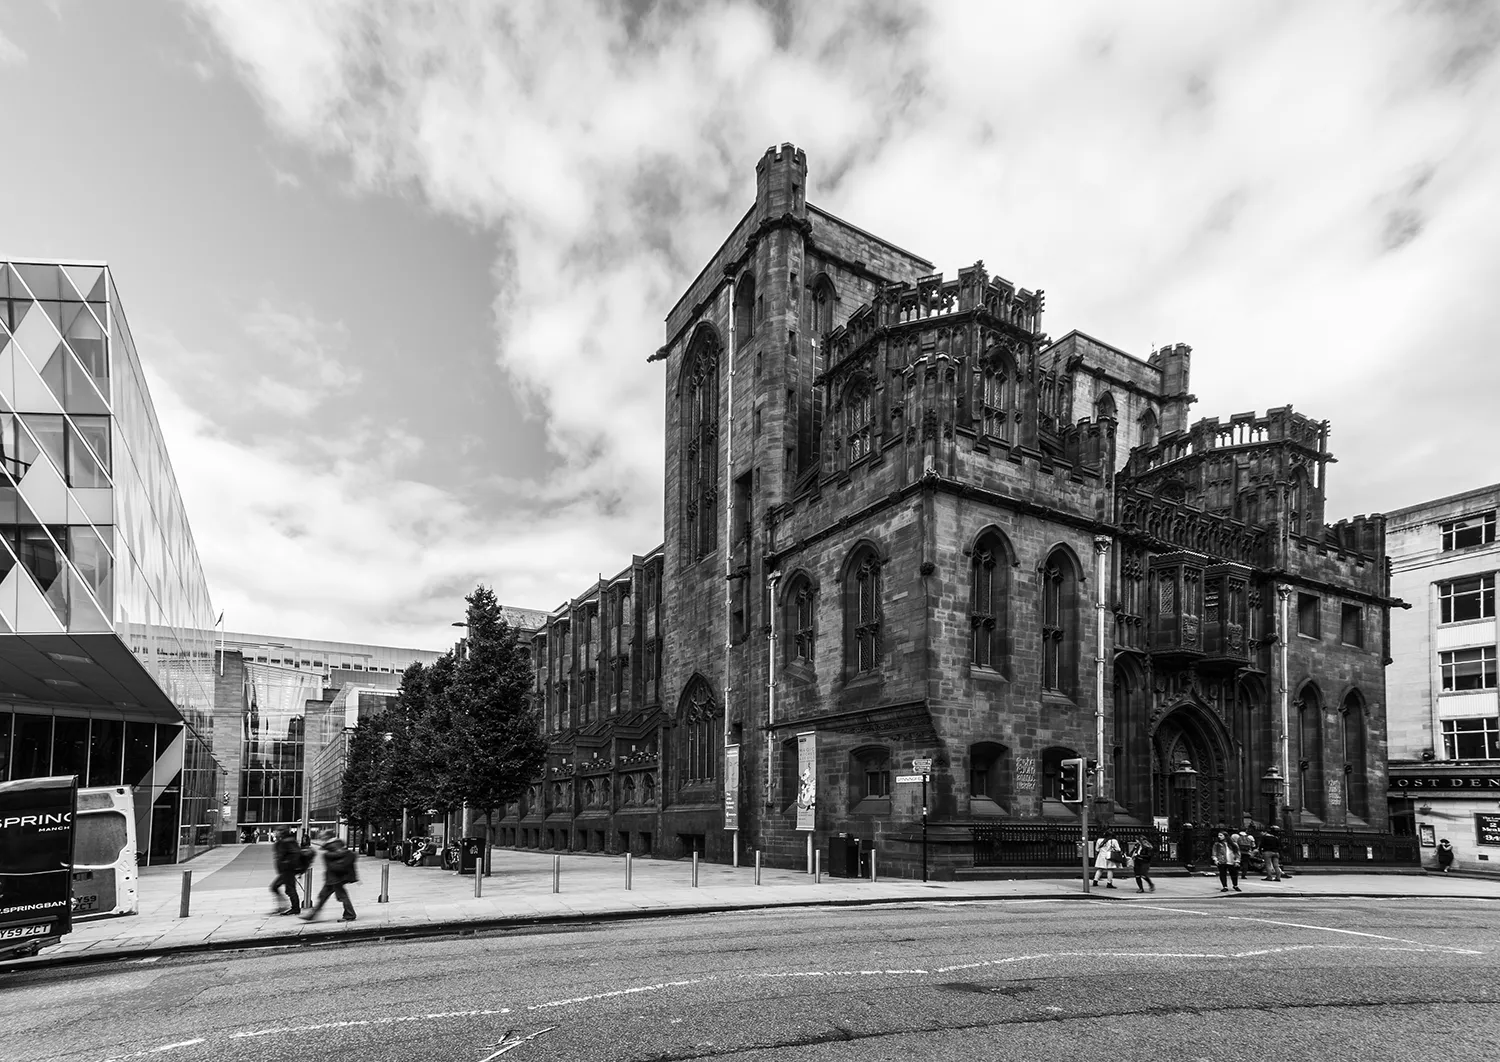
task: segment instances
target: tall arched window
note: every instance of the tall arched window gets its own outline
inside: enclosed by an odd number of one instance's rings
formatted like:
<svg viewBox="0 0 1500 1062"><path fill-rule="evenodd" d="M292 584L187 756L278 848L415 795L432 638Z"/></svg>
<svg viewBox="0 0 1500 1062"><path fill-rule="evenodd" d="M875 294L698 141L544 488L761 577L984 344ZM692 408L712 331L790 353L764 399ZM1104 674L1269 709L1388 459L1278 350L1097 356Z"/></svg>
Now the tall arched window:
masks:
<svg viewBox="0 0 1500 1062"><path fill-rule="evenodd" d="M684 362L680 397L683 413L682 482L681 491L683 510L683 549L686 562L693 563L713 552L716 547L718 466L717 445L719 406L718 366L720 345L711 329L701 327L691 344Z"/></svg>
<svg viewBox="0 0 1500 1062"><path fill-rule="evenodd" d="M734 307L735 315L735 339L737 347L745 344L754 336L756 329L756 285L753 273L747 271L736 286Z"/></svg>
<svg viewBox="0 0 1500 1062"><path fill-rule="evenodd" d="M784 598L785 635L787 646L786 659L790 662L811 664L815 658L816 628L815 589L806 574L798 573L788 586Z"/></svg>
<svg viewBox="0 0 1500 1062"><path fill-rule="evenodd" d="M720 752L720 712L707 681L700 675L696 675L689 681L679 704L678 728L680 733L679 750L680 778L683 785L698 785L710 783L717 777L717 765Z"/></svg>
<svg viewBox="0 0 1500 1062"><path fill-rule="evenodd" d="M1009 574L1009 556L1004 542L996 532L990 530L980 537L974 547L971 563L970 612L971 640L971 664L1002 671L1007 663Z"/></svg>
<svg viewBox="0 0 1500 1062"><path fill-rule="evenodd" d="M1326 817L1324 757L1323 714L1321 697L1316 686L1309 684L1301 691L1298 700L1297 726L1298 740L1298 770L1302 809L1319 818Z"/></svg>
<svg viewBox="0 0 1500 1062"><path fill-rule="evenodd" d="M826 274L820 274L813 283L811 294L811 335L818 340L834 329L836 317L835 308L838 298L833 283Z"/></svg>
<svg viewBox="0 0 1500 1062"><path fill-rule="evenodd" d="M1147 409L1138 420L1139 432L1139 445L1145 447L1155 446L1158 440L1158 423L1156 414L1153 410Z"/></svg>
<svg viewBox="0 0 1500 1062"><path fill-rule="evenodd" d="M878 667L881 651L882 604L881 599L881 561L872 546L863 546L853 555L847 568L844 590L845 598L846 658L850 669L855 675L873 672Z"/></svg>
<svg viewBox="0 0 1500 1062"><path fill-rule="evenodd" d="M1117 417L1115 400L1111 392L1104 392L1097 400L1095 404L1095 420L1114 419Z"/></svg>
<svg viewBox="0 0 1500 1062"><path fill-rule="evenodd" d="M1075 696L1079 637L1078 596L1078 572L1072 557L1064 549L1056 549L1048 557L1040 572L1041 584L1042 689L1071 697Z"/></svg>
<svg viewBox="0 0 1500 1062"><path fill-rule="evenodd" d="M861 377L850 383L844 394L844 428L847 450L847 461L851 464L870 453L872 447L873 429L873 393L869 380Z"/></svg>
<svg viewBox="0 0 1500 1062"><path fill-rule="evenodd" d="M1366 707L1358 691L1352 691L1344 698L1340 715L1342 731L1347 804L1349 814L1365 820L1369 818L1369 783L1366 763L1367 747L1367 718Z"/></svg>
<svg viewBox="0 0 1500 1062"><path fill-rule="evenodd" d="M983 362L979 408L980 431L984 437L1006 442L1012 439L1012 414L1014 406L1016 374L1008 358L1001 350L992 347Z"/></svg>

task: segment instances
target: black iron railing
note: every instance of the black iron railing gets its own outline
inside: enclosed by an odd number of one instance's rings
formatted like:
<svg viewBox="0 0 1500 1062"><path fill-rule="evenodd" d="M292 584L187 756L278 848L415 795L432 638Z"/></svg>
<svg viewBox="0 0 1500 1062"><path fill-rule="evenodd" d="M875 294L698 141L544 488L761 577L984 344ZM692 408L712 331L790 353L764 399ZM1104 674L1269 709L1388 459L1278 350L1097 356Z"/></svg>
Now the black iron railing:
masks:
<svg viewBox="0 0 1500 1062"><path fill-rule="evenodd" d="M1077 823L1038 824L1005 822L971 826L974 867L1067 866L1079 863L1082 859L1080 829ZM1347 831L1304 829L1282 839L1283 865L1414 866L1421 864L1418 838ZM1110 831L1125 849L1137 838L1147 838L1157 851L1156 863L1181 862L1182 832L1168 839L1153 827L1126 825L1105 826L1090 823L1090 842L1094 842ZM1200 867L1208 865L1217 829L1195 828L1191 832L1192 863Z"/></svg>

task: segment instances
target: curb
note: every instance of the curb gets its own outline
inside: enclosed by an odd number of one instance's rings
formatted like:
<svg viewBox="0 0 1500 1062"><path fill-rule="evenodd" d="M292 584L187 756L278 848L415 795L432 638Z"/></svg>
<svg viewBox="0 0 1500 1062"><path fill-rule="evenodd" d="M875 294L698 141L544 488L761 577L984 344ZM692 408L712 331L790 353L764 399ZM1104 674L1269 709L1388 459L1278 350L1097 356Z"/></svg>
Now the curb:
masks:
<svg viewBox="0 0 1500 1062"><path fill-rule="evenodd" d="M680 916L798 908L873 907L921 903L965 904L974 902L1059 900L1064 901L1133 902L1133 896L1110 896L1101 888L1086 893L884 897L706 905L702 906L507 917L326 931L287 937L249 937L127 949L105 950L0 961L0 975L177 955L241 951L280 950L382 940L394 941L475 935L479 933L552 926L652 920ZM1357 893L1359 899L1386 900L1484 900L1500 902L1495 895L1418 896L1407 893ZM1277 894L1241 893L1242 899L1354 899L1346 892L1296 892ZM1224 894L1212 893L1181 899L1218 899Z"/></svg>

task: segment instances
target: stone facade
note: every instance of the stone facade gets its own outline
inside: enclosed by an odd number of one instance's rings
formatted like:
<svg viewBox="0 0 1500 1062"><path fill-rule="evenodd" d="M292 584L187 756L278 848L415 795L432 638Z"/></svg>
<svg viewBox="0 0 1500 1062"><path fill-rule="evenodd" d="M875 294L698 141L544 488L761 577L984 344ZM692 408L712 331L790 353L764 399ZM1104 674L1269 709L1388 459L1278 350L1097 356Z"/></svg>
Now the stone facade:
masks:
<svg viewBox="0 0 1500 1062"><path fill-rule="evenodd" d="M980 823L1076 823L1076 809L1057 800L1059 762L1074 755L1100 761L1102 786L1093 805L1104 821L1149 825L1158 817L1230 824L1287 813L1295 826L1385 830L1384 662L1389 592L1381 517L1324 523L1327 425L1285 409L1189 423L1190 347L1167 346L1143 360L1075 331L1053 341L1040 331L1044 297L972 265L946 280L928 263L807 203L805 154L785 144L759 161L756 202L666 317L665 374L665 543L555 612L534 641L539 696L553 743L547 774L500 824L500 843L678 855L695 849L720 862L759 848L774 865L800 864L809 842L798 804L815 782L814 843L854 836L878 852L883 873L920 873L921 786L898 781L915 758L932 758L927 829L931 867L944 876L972 863L972 828ZM1293 778L1284 811L1261 793L1272 766ZM726 748L739 771L728 783L739 830L726 830ZM1188 797L1172 781L1186 759L1200 784Z"/></svg>

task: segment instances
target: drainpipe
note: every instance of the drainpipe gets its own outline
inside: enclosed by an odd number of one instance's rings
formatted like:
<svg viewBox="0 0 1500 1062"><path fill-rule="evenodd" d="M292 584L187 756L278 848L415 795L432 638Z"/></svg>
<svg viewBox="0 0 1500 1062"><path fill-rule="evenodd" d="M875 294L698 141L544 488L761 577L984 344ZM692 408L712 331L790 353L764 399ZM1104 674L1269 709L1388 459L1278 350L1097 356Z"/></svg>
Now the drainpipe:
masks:
<svg viewBox="0 0 1500 1062"><path fill-rule="evenodd" d="M1286 788L1284 805L1290 805L1294 777L1290 772L1289 735L1289 615L1292 586L1279 583L1275 585L1278 612L1277 621L1278 694L1281 732L1280 739L1281 768ZM1299 789L1298 808L1302 803L1300 793L1300 769L1297 778Z"/></svg>
<svg viewBox="0 0 1500 1062"><path fill-rule="evenodd" d="M774 747L774 713L776 704L778 648L777 642L778 586L782 572L773 570L767 577L770 599L769 622L769 649L767 681L766 736L764 783L764 805L769 806L773 803L772 788L772 755Z"/></svg>
<svg viewBox="0 0 1500 1062"><path fill-rule="evenodd" d="M1096 644L1095 707L1097 772L1095 782L1095 794L1098 799L1104 798L1105 756L1105 722L1103 708L1105 690L1106 644L1106 566L1108 554L1112 547L1112 540L1109 536L1097 535L1093 541L1095 558Z"/></svg>
<svg viewBox="0 0 1500 1062"><path fill-rule="evenodd" d="M731 677L733 591L734 479L733 450L733 429L735 409L733 404L734 382L737 371L737 308L736 285L730 284L727 289L729 300L729 349L726 395L727 414L724 421L725 459L723 544L724 548L725 582L724 615L725 624L722 743L721 763L727 766L729 738L730 699L732 690ZM738 830L732 836L736 865L738 853ZM738 781L724 777L725 789Z"/></svg>

